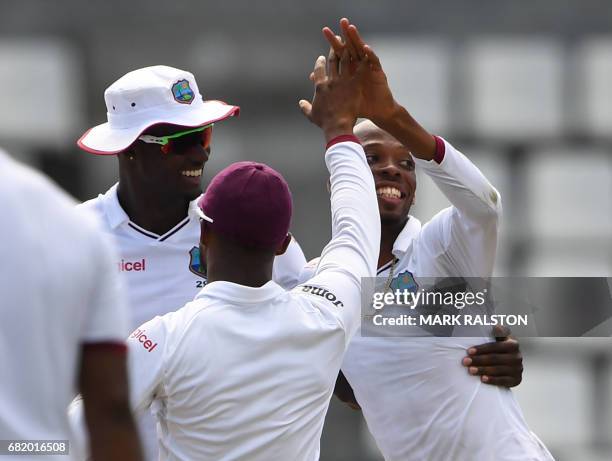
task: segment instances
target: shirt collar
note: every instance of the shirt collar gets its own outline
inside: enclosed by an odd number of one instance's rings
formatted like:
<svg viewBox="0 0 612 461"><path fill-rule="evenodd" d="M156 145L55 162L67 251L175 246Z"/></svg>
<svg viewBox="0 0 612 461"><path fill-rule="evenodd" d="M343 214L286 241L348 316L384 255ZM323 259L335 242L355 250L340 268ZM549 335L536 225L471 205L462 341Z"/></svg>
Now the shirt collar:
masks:
<svg viewBox="0 0 612 461"><path fill-rule="evenodd" d="M124 211L119 202L117 193L118 183L116 183L104 194L99 195L103 205L103 210L106 217L111 228L114 229L130 221L129 217L125 211ZM197 208L197 204L201 196L189 203L188 212L188 216L194 219L198 219Z"/></svg>
<svg viewBox="0 0 612 461"><path fill-rule="evenodd" d="M103 210L110 227L114 229L123 224L129 222L129 218L121 206L119 202L117 193L118 183L116 183L104 194L99 196L102 202Z"/></svg>
<svg viewBox="0 0 612 461"><path fill-rule="evenodd" d="M251 304L264 303L287 292L272 280L260 287L251 287L225 281L216 281L208 284L196 295L195 299L199 299L205 297L209 297L219 299L233 303L242 304Z"/></svg>
<svg viewBox="0 0 612 461"><path fill-rule="evenodd" d="M400 260L405 255L413 241L417 237L421 230L421 222L416 218L412 216L409 216L408 220L404 227L396 239L394 243L392 251L394 256Z"/></svg>
<svg viewBox="0 0 612 461"><path fill-rule="evenodd" d="M199 214L197 211L198 207L198 203L204 194L203 194L194 200L190 202L188 209L188 216L191 218L195 219L199 219Z"/></svg>

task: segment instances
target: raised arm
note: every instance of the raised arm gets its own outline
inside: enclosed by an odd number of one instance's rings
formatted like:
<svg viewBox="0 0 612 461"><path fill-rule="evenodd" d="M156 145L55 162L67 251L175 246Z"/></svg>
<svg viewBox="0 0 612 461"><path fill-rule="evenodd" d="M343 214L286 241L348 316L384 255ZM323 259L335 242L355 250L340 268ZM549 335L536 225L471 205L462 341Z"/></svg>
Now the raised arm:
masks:
<svg viewBox="0 0 612 461"><path fill-rule="evenodd" d="M362 87L364 92L359 112L360 116L368 118L379 127L390 134L409 149L419 167L431 177L453 206L439 213L423 230L424 246L437 256L442 255L442 259L438 258L440 266L436 269L451 276L476 277L488 277L492 273L497 243L498 224L501 213L501 197L473 163L442 138L433 136L415 120L405 108L394 99L380 61L372 49L363 42L356 27L344 19L340 23L344 37L344 42L328 28L324 29L324 34L336 52L348 51L352 62L360 63L366 53L371 63L365 76L366 82Z"/></svg>
<svg viewBox="0 0 612 461"><path fill-rule="evenodd" d="M364 43L355 25L343 18L340 25L344 37L336 36L330 28L324 28L323 33L336 53L348 51L353 69L367 56L370 63L363 75L362 95L359 116L367 118L401 142L411 151L417 164L431 177L453 206L442 211L423 228L422 237L426 244L421 247L432 254L422 255L421 259L430 259L438 266L430 269L453 276L469 276L488 277L492 273L496 250L499 219L501 214L501 199L499 193L467 158L446 141L427 132L393 97L380 61L370 47ZM523 368L518 342L507 333L495 330L494 334L496 341L488 344L471 348L463 362L471 374L479 376L482 382L510 387L520 384ZM344 389L339 396L342 401L351 393Z"/></svg>
<svg viewBox="0 0 612 461"><path fill-rule="evenodd" d="M364 69L365 63L354 73L349 72L349 52L344 52L340 61L332 50L327 63L323 56L318 58L311 78L315 85L315 95L312 103L302 100L300 105L305 115L323 130L327 144L325 159L331 178L332 239L323 251L314 278L305 283L318 288L326 288L338 299L337 312L346 332L347 345L357 328L361 303L361 277L374 277L380 240L380 223L373 179L362 147L353 132L361 97L360 71Z"/></svg>

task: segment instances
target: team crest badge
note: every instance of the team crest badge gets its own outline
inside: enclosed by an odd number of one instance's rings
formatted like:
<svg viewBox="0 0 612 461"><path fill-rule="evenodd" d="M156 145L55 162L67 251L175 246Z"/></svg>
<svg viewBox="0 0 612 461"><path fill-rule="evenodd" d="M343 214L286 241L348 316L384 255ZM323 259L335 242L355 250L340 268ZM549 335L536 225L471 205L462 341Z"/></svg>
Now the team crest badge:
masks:
<svg viewBox="0 0 612 461"><path fill-rule="evenodd" d="M396 276L392 281L389 287L394 291L398 290L402 291L415 292L418 290L418 285L414 278L413 274L408 271L404 271Z"/></svg>
<svg viewBox="0 0 612 461"><path fill-rule="evenodd" d="M185 79L179 81L172 86L172 91L174 99L178 102L182 104L191 104L194 99L194 93L190 86L189 81Z"/></svg>
<svg viewBox="0 0 612 461"><path fill-rule="evenodd" d="M206 278L206 266L201 265L200 251L199 247L195 246L189 251L190 259L189 268L191 272L203 278Z"/></svg>

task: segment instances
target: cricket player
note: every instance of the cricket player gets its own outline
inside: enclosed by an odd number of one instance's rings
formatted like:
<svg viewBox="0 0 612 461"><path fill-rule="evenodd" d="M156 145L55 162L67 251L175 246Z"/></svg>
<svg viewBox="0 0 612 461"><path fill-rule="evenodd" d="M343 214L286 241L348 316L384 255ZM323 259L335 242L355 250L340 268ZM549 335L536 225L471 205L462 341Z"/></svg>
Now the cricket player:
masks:
<svg viewBox="0 0 612 461"><path fill-rule="evenodd" d="M43 176L11 159L0 150L0 192L3 224L0 228L2 247L0 263L2 303L0 311L0 362L3 368L0 383L0 452L2 459L33 459L70 460L69 429L66 408L78 390L83 396L92 453L95 460L141 461L141 453L135 424L130 410L126 369L126 348L124 339L128 326L124 295L114 268L114 249L109 240L101 231L95 217L76 213L72 199Z"/></svg>
<svg viewBox="0 0 612 461"><path fill-rule="evenodd" d="M352 340L342 366L343 376L339 376L339 392L346 400L353 392L369 427L386 461L448 461L551 460L550 453L529 429L511 391L503 386L518 385L522 368L515 342L511 340L472 347L479 339L427 336L423 330L420 337L367 337L359 333ZM381 237L377 276L387 280L390 287L409 281L418 283L422 277L490 277L493 269L502 201L498 192L469 160L444 139L430 135L394 99L379 61L372 49L364 44L355 26L343 18L341 25L344 37L343 43L328 27L323 32L337 54L349 50L353 67L367 58L370 62L359 115L370 120L356 125L355 132L363 146L375 181L381 224ZM424 225L409 213L416 191L416 165L431 177L452 204ZM462 359L470 374L462 371ZM469 374L481 376L480 381Z"/></svg>
<svg viewBox="0 0 612 461"><path fill-rule="evenodd" d="M116 242L120 253L115 267L126 283L130 308L130 325L133 329L156 316L172 311L192 300L207 281L205 267L201 263L199 243L200 228L196 202L202 191L202 173L211 151L213 125L239 114L239 108L219 101L203 100L194 77L191 73L167 66L153 66L129 72L110 86L105 92L108 122L88 130L76 143L84 150L93 154L117 156L119 165L119 182L111 187L106 193L84 203L80 208L93 211L101 217L105 230ZM299 245L292 239L287 251L275 261L272 278L285 288L294 287L306 260ZM157 459L157 444L153 417L144 414L139 422L148 460Z"/></svg>
<svg viewBox="0 0 612 461"><path fill-rule="evenodd" d="M344 53L342 66L332 53L327 71L325 57L318 58L314 72L316 92L312 104L301 100L301 107L306 116L323 130L327 144L325 159L331 178L332 239L324 250L314 278L288 292L271 280L275 255L281 255L292 241L288 232L292 211L291 193L282 176L268 166L252 162L233 163L214 178L199 202L201 214L201 249L206 255L208 283L193 300L177 311L156 318L140 326L128 339L133 407L138 411L155 404L158 408L161 459L185 460L312 461L318 459L319 441L334 383L346 348L359 323L360 278L375 275L380 227L374 184L364 153L352 132L361 98L359 69L354 77L348 70L348 53ZM75 404L72 415L78 420L80 408Z"/></svg>

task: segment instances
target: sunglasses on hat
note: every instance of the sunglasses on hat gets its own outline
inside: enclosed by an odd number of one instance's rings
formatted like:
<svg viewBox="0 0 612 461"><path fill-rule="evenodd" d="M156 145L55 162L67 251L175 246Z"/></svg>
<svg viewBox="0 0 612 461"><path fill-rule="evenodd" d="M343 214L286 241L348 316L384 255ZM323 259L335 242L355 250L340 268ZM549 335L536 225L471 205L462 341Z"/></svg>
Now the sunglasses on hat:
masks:
<svg viewBox="0 0 612 461"><path fill-rule="evenodd" d="M183 151L185 146L181 146L179 139L190 134L201 132L201 144L203 148L209 148L212 136L212 129L215 124L210 124L204 126L172 134L172 135L163 136L141 135L137 139L149 144L157 144L161 145L161 149L164 154L168 154L173 147L179 152Z"/></svg>

